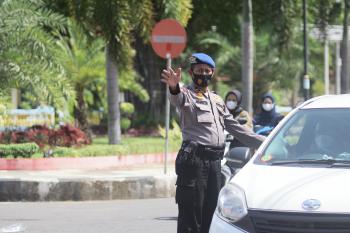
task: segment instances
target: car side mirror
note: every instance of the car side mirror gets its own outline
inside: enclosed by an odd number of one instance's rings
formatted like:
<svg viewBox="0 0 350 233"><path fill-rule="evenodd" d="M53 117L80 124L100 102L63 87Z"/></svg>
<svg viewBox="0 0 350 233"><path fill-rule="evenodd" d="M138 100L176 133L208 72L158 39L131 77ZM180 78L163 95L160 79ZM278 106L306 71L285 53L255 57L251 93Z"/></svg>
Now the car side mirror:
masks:
<svg viewBox="0 0 350 233"><path fill-rule="evenodd" d="M226 159L226 163L229 167L234 168L241 168L249 161L252 156L251 150L247 147L235 147L230 150L225 157Z"/></svg>

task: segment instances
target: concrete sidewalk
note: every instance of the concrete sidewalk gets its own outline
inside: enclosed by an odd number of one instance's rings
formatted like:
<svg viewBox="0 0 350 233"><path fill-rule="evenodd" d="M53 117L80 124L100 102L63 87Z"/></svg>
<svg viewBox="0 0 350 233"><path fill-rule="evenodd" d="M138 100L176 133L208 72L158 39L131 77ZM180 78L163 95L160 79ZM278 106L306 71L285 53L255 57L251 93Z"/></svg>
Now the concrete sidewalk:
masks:
<svg viewBox="0 0 350 233"><path fill-rule="evenodd" d="M0 170L0 201L66 201L71 200L75 201L96 200L129 199L168 197L174 197L176 176L174 170L174 163L167 164L167 174L164 174L164 168L163 164L149 164L141 166L135 166L104 170L62 170L40 171L26 171L20 170L14 171Z"/></svg>

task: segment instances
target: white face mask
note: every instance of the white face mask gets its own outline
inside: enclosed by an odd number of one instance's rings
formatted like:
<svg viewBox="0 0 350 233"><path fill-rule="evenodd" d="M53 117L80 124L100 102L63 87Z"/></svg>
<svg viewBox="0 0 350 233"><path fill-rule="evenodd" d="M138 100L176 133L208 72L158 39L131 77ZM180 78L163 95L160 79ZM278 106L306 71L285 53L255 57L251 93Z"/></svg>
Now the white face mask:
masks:
<svg viewBox="0 0 350 233"><path fill-rule="evenodd" d="M228 101L227 100L226 105L229 110L232 110L236 108L237 104L237 102L235 101Z"/></svg>
<svg viewBox="0 0 350 233"><path fill-rule="evenodd" d="M271 111L273 109L274 105L275 104L271 104L265 103L267 104L262 104L262 108L266 111Z"/></svg>

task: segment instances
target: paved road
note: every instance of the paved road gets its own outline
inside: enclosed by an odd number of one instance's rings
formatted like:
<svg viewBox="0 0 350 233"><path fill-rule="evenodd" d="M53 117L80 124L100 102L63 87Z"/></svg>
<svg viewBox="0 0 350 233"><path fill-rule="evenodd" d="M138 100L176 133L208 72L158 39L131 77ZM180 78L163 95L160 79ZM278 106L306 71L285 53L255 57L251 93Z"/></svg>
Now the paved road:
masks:
<svg viewBox="0 0 350 233"><path fill-rule="evenodd" d="M162 233L172 233L176 232L177 208L173 198L162 198L158 199L125 200L109 201L77 202L5 202L0 203L0 233L9 232L40 233L139 233L143 232Z"/></svg>

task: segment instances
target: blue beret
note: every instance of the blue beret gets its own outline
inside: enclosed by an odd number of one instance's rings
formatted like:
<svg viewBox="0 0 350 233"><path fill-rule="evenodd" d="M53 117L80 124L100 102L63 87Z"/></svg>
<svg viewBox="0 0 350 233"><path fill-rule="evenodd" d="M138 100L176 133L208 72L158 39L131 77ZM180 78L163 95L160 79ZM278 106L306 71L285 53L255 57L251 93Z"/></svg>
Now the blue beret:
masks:
<svg viewBox="0 0 350 233"><path fill-rule="evenodd" d="M207 54L201 53L195 53L190 57L190 61L191 65L198 64L206 64L213 68L215 68L215 63L213 59L209 56Z"/></svg>

